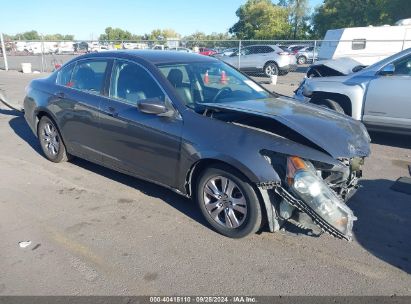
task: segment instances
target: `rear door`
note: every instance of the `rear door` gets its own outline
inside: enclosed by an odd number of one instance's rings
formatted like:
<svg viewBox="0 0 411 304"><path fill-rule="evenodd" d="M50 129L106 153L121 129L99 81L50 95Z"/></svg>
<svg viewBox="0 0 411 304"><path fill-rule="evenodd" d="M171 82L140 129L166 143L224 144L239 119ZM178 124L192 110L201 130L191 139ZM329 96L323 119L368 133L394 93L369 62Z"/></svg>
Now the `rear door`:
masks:
<svg viewBox="0 0 411 304"><path fill-rule="evenodd" d="M393 75L380 75L375 79L370 82L366 96L364 112L364 122L371 125L376 125L397 128L404 128L411 129L411 55L407 55L394 62L395 70Z"/></svg>
<svg viewBox="0 0 411 304"><path fill-rule="evenodd" d="M59 99L55 104L55 112L60 123L60 130L67 146L68 152L91 160L101 161L101 155L98 150L99 144L99 106L102 99L102 95L104 84L104 80L108 71L109 61L104 59L84 59L64 68L58 73L57 82L59 88L56 92L54 98Z"/></svg>
<svg viewBox="0 0 411 304"><path fill-rule="evenodd" d="M138 101L149 98L158 98L167 103L169 99L151 74L146 68L134 62L119 60L115 60L112 71L108 97L101 103L101 114L100 118L103 161L111 167L117 168L137 176L171 186L175 186L177 173L177 166L180 154L180 148L182 121L179 117L172 118L143 113L137 107Z"/></svg>

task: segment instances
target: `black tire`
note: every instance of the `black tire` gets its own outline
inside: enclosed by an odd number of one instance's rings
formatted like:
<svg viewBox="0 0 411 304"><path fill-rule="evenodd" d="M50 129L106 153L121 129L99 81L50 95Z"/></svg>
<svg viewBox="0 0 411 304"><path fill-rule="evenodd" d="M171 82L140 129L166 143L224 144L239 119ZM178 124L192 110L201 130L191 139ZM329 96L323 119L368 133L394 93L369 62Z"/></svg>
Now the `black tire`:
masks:
<svg viewBox="0 0 411 304"><path fill-rule="evenodd" d="M203 215L209 224L218 232L230 238L240 238L245 237L258 231L262 223L262 215L261 206L256 192L246 178L236 170L226 165L219 164L205 169L200 175L197 180L196 185L195 199ZM227 205L214 208L213 211L219 212L217 218L224 216L224 219L227 220L227 214L231 214L229 208L233 208L231 211L236 213L235 218L241 219L241 224L236 227L228 227L222 223L212 217L210 208L211 204L209 204L209 212L206 206L206 199L215 200L212 204L216 204L224 199L218 200L214 197L210 196L204 192L206 186L211 181L220 177L226 178L235 183L232 192L235 193L238 189L241 193L240 200L245 202L238 205L246 206L246 214L241 218L241 213L237 213L234 206L230 207L231 201L229 202L231 196L229 195L225 202ZM231 225L232 221L229 221L228 225Z"/></svg>
<svg viewBox="0 0 411 304"><path fill-rule="evenodd" d="M344 110L339 103L334 100L327 98L323 99L321 99L313 101L315 104L326 107L335 111L342 114L345 114Z"/></svg>
<svg viewBox="0 0 411 304"><path fill-rule="evenodd" d="M63 141L60 133L54 121L46 116L42 116L38 124L37 133L40 145L44 155L49 160L56 163L64 162L69 160L70 156L67 152ZM46 131L51 125L52 131L48 132L49 136Z"/></svg>
<svg viewBox="0 0 411 304"><path fill-rule="evenodd" d="M274 62L268 62L270 63L266 63L266 65L264 67L264 74L268 77L275 75L279 75L279 70L278 65Z"/></svg>
<svg viewBox="0 0 411 304"><path fill-rule="evenodd" d="M304 56L299 56L297 59L297 63L300 64L300 65L308 63L307 62L307 58Z"/></svg>

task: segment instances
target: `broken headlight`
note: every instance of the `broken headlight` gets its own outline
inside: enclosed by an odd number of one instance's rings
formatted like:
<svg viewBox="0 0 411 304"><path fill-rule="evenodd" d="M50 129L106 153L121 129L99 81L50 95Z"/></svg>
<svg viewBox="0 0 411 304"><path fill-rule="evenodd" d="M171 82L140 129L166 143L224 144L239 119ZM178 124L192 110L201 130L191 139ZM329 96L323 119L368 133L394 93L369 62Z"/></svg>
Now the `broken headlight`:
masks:
<svg viewBox="0 0 411 304"><path fill-rule="evenodd" d="M294 156L287 159L287 182L291 191L310 207L311 209L330 225L349 238L351 237L353 222L356 218L353 213L343 202L329 186L325 183L323 179L317 175L315 169L312 164L297 157Z"/></svg>

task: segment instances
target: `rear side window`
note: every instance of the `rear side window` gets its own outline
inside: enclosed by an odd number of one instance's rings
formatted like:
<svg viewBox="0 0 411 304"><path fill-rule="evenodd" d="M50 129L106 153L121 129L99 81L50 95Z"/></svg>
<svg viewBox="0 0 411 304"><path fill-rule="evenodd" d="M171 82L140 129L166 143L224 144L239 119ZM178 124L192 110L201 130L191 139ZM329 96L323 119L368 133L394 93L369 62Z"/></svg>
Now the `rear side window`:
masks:
<svg viewBox="0 0 411 304"><path fill-rule="evenodd" d="M262 46L258 47L258 53L269 53L273 52L273 48L272 48L269 46ZM279 50L282 51L282 50L283 49Z"/></svg>
<svg viewBox="0 0 411 304"><path fill-rule="evenodd" d="M70 83L73 70L75 64L71 64L62 68L58 73L57 80L57 84L65 86L71 86L71 83Z"/></svg>
<svg viewBox="0 0 411 304"><path fill-rule="evenodd" d="M136 105L139 100L151 98L158 98L163 101L165 101L165 95L159 86L150 74L142 67L134 63L124 61L116 60L114 64L111 81L110 90L110 97L124 100L131 104Z"/></svg>
<svg viewBox="0 0 411 304"><path fill-rule="evenodd" d="M71 87L84 91L95 93L100 93L103 87L105 71L107 67L107 61L97 60L88 60L86 61L78 62L74 68L70 83Z"/></svg>

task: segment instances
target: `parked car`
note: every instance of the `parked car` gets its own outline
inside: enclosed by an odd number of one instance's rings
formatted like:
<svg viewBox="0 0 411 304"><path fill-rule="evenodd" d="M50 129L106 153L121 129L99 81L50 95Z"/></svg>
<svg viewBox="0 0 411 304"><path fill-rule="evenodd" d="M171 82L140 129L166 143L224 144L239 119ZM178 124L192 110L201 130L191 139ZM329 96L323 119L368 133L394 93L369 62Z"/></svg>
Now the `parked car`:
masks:
<svg viewBox="0 0 411 304"><path fill-rule="evenodd" d="M217 53L218 52L212 49L200 47L199 50L199 54L207 56L211 56Z"/></svg>
<svg viewBox="0 0 411 304"><path fill-rule="evenodd" d="M169 49L168 46L164 45L155 45L151 48L154 50L167 50Z"/></svg>
<svg viewBox="0 0 411 304"><path fill-rule="evenodd" d="M235 51L232 55L223 57L220 59L245 72L259 73L263 73L267 76L278 75L286 75L288 72L296 69L296 58L288 52L283 50L275 45L254 45L241 48L241 52Z"/></svg>
<svg viewBox="0 0 411 304"><path fill-rule="evenodd" d="M221 234L234 238L243 237L259 230L266 221L270 231L277 231L289 218L304 226L317 225L338 238L350 239L355 215L344 203L355 191L361 172L361 165L370 151L368 134L361 123L348 117L314 105L306 104L273 94L230 66L214 58L192 54L148 50L94 53L76 57L46 78L34 80L29 84L24 102L25 119L38 139L45 158L58 163L77 156L127 174L165 186L195 201L209 224ZM209 71L221 71L221 79L206 78Z"/></svg>
<svg viewBox="0 0 411 304"><path fill-rule="evenodd" d="M297 61L298 64L305 64L309 62L313 62L313 61L318 59L318 51L313 49L315 48L312 46L309 47L305 47L297 51L297 53L295 54Z"/></svg>
<svg viewBox="0 0 411 304"><path fill-rule="evenodd" d="M87 53L89 50L89 46L87 42L83 41L81 42L77 42L73 44L74 52L79 53Z"/></svg>
<svg viewBox="0 0 411 304"><path fill-rule="evenodd" d="M295 98L312 103L325 106L338 112L347 114L357 120L363 121L369 129L387 132L406 133L411 133L411 105L410 101L411 91L411 48L410 48L365 68L357 65L357 69L347 68L338 69L341 76L333 76L306 78L296 91ZM351 66L355 65L356 61L349 60L348 63L354 62ZM332 70L337 72L338 68L334 66ZM344 71L349 74L343 76Z"/></svg>
<svg viewBox="0 0 411 304"><path fill-rule="evenodd" d="M188 48L182 47L178 47L174 49L171 49L177 51L181 52L192 53L193 51Z"/></svg>
<svg viewBox="0 0 411 304"><path fill-rule="evenodd" d="M228 49L224 49L217 53L212 55L213 57L220 58L226 56L230 56L239 49L237 48L226 48Z"/></svg>
<svg viewBox="0 0 411 304"><path fill-rule="evenodd" d="M288 51L293 54L296 54L299 50L304 48L308 46L306 45L291 45L288 47Z"/></svg>

